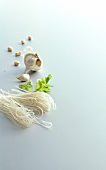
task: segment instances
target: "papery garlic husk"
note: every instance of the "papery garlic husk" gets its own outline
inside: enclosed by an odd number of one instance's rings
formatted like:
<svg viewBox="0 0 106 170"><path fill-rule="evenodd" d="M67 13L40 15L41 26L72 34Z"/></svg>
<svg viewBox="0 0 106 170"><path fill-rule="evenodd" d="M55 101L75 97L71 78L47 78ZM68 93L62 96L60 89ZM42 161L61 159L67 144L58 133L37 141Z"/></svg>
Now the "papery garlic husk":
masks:
<svg viewBox="0 0 106 170"><path fill-rule="evenodd" d="M33 47L28 46L23 50L27 52L27 53L31 53L34 54L34 52L32 48Z"/></svg>
<svg viewBox="0 0 106 170"><path fill-rule="evenodd" d="M22 82L25 82L30 80L30 78L29 74L22 74L21 76L17 77L16 78Z"/></svg>
<svg viewBox="0 0 106 170"><path fill-rule="evenodd" d="M29 53L27 54L26 54L24 58L24 62L26 66L26 69L24 73L26 74L27 73L30 71L37 71L42 68L43 64L43 62L38 56L38 54L35 54Z"/></svg>

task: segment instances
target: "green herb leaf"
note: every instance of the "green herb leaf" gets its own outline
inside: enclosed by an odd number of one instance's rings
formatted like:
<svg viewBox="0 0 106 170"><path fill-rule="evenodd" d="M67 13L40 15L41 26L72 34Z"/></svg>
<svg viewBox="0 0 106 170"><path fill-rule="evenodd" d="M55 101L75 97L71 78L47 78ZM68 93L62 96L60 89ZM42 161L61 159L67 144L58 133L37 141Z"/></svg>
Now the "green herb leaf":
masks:
<svg viewBox="0 0 106 170"><path fill-rule="evenodd" d="M46 83L47 84L52 77L53 76L49 74L45 79Z"/></svg>
<svg viewBox="0 0 106 170"><path fill-rule="evenodd" d="M32 92L33 91L32 87L33 85L31 80L29 81L27 82L29 83L24 84L20 84L19 87L20 88L24 90Z"/></svg>
<svg viewBox="0 0 106 170"><path fill-rule="evenodd" d="M41 78L40 80L38 80L35 86L35 91L49 92L51 87L54 87L52 86L48 84L47 84L52 77L50 74L46 77L45 78Z"/></svg>
<svg viewBox="0 0 106 170"><path fill-rule="evenodd" d="M31 80L29 81L25 84L20 84L19 87L20 88L27 91L32 92L36 91L45 92L49 92L52 86L49 84L48 85L49 80L53 77L49 74L47 77L39 79L36 83L35 88L35 90L33 90L33 85Z"/></svg>

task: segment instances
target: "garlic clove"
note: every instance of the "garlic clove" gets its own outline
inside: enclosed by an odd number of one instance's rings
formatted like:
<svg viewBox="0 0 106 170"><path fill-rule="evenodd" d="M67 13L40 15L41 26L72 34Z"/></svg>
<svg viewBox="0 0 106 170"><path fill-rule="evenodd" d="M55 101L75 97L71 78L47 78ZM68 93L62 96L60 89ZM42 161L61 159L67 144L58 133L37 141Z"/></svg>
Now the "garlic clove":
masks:
<svg viewBox="0 0 106 170"><path fill-rule="evenodd" d="M30 41L32 40L32 36L30 34L28 37L29 42Z"/></svg>
<svg viewBox="0 0 106 170"><path fill-rule="evenodd" d="M15 55L16 57L21 56L22 52L20 51L18 52L16 52Z"/></svg>
<svg viewBox="0 0 106 170"><path fill-rule="evenodd" d="M36 61L36 65L39 67L41 67L42 63L42 61L38 58Z"/></svg>
<svg viewBox="0 0 106 170"><path fill-rule="evenodd" d="M17 66L21 63L19 61L15 61L14 64L14 66Z"/></svg>
<svg viewBox="0 0 106 170"><path fill-rule="evenodd" d="M12 52L13 50L13 48L12 47L8 47L8 52Z"/></svg>
<svg viewBox="0 0 106 170"><path fill-rule="evenodd" d="M21 43L23 46L26 42L24 38L21 42Z"/></svg>
<svg viewBox="0 0 106 170"><path fill-rule="evenodd" d="M29 74L22 74L21 76L17 77L16 78L21 81L24 82L31 80L30 79L30 78Z"/></svg>

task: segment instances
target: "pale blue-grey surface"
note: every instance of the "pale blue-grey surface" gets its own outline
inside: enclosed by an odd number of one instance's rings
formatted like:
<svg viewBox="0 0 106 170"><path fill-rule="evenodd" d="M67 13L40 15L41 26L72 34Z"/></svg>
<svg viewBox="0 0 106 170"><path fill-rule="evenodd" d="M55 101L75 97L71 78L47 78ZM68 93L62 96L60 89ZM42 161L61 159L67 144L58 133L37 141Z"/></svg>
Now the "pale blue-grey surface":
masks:
<svg viewBox="0 0 106 170"><path fill-rule="evenodd" d="M7 52L6 50L8 46L12 46L14 48L14 52L19 50L23 51L25 46L30 45L40 55L44 62L44 66L41 71L30 76L35 83L38 78L43 77L50 73L54 76L50 83L54 85L54 87L51 92L51 95L54 99L57 105L57 110L46 117L44 119L53 122L53 128L50 130L45 129L37 125L35 125L28 129L21 129L15 126L0 113L0 170L106 170L106 22L105 18L106 14L105 5L106 7L105 1L101 0L80 1L58 0L50 1L52 0L14 0L0 0L0 89L9 91L19 84L15 78L17 76L23 73L25 68L23 61L23 57L17 58L22 64L18 67L14 67L13 63L16 59L13 54ZM33 42L27 42L27 37L30 33L33 37ZM24 37L27 43L23 46L19 43Z"/></svg>

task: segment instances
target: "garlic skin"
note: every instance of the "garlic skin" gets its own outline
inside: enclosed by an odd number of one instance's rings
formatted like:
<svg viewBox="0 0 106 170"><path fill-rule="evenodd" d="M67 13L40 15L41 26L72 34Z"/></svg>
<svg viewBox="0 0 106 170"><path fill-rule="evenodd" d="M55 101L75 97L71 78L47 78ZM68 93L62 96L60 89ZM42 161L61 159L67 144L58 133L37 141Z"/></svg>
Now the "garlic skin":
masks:
<svg viewBox="0 0 106 170"><path fill-rule="evenodd" d="M43 64L43 62L38 56L38 54L31 53L27 53L29 54L26 54L24 58L24 62L26 66L26 69L24 73L26 74L27 73L30 71L37 71L42 68Z"/></svg>
<svg viewBox="0 0 106 170"><path fill-rule="evenodd" d="M31 53L34 54L34 52L32 48L33 47L28 46L23 50L27 52L27 53Z"/></svg>
<svg viewBox="0 0 106 170"><path fill-rule="evenodd" d="M17 77L16 78L22 82L25 82L30 80L30 78L29 74L22 74L21 76Z"/></svg>

